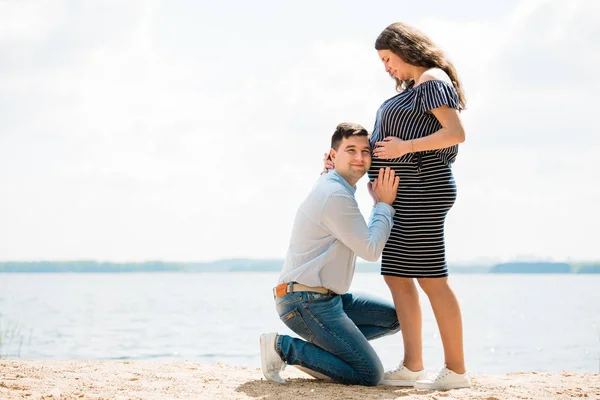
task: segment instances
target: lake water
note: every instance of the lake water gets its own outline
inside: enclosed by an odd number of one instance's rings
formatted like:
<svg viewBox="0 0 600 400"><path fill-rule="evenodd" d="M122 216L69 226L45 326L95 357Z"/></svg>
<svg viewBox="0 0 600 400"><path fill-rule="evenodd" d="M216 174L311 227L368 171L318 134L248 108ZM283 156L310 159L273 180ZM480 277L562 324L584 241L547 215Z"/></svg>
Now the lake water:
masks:
<svg viewBox="0 0 600 400"><path fill-rule="evenodd" d="M51 274L0 274L0 337L4 338L0 348L0 355L33 359L113 359L186 360L211 363L218 362L255 367L260 365L258 339L260 333L274 331L290 334L276 314L271 291L279 273L241 272L221 273ZM600 363L600 275L527 275L455 274L450 279L461 303L465 329L465 349L468 368L474 373L505 373L511 371L574 371L599 373ZM427 298L421 293L424 322L424 359L427 369L433 371L443 365L443 354L438 332ZM392 367L402 359L402 340L399 334L372 342L386 367ZM351 290L365 290L392 299L379 273L357 273Z"/></svg>

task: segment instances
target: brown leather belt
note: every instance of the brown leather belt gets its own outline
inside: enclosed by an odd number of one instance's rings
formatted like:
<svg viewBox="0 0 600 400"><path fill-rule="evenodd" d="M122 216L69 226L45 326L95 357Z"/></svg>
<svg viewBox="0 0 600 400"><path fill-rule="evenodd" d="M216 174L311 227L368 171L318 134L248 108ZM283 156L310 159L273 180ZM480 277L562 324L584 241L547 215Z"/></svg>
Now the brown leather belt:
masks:
<svg viewBox="0 0 600 400"><path fill-rule="evenodd" d="M311 287L297 283L290 284L288 283L280 284L273 289L273 292L276 297L284 296L289 293L307 291L311 292L315 292L325 294L333 293L328 289L324 287Z"/></svg>

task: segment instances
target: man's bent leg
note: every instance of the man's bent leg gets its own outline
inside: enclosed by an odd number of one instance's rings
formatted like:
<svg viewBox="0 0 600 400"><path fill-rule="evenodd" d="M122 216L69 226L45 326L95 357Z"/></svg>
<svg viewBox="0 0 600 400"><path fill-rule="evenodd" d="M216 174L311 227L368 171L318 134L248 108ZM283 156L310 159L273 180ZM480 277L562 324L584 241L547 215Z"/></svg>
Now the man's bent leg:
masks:
<svg viewBox="0 0 600 400"><path fill-rule="evenodd" d="M277 299L277 309L282 320L288 327L306 340L302 340L285 335L280 335L276 344L277 351L289 365L300 365L328 376L340 382L351 384L376 385L381 380L383 373L383 367L379 358L364 336L343 310L341 295L326 295L310 292L299 292L286 295Z"/></svg>
<svg viewBox="0 0 600 400"><path fill-rule="evenodd" d="M342 296L343 309L348 316L368 340L372 340L399 332L400 328L395 307L392 302L377 297L367 293L347 293Z"/></svg>

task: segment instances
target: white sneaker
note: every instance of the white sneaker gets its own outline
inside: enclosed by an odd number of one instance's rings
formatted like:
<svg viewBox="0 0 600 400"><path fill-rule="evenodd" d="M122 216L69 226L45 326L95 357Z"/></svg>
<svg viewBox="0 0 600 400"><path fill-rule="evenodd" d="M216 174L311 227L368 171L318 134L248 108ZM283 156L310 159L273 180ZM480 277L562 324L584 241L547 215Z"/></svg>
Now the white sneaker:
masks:
<svg viewBox="0 0 600 400"><path fill-rule="evenodd" d="M303 366L299 365L295 365L293 366L316 379L321 380L332 380L331 378L326 375Z"/></svg>
<svg viewBox="0 0 600 400"><path fill-rule="evenodd" d="M445 390L461 388L467 388L471 386L471 381L468 372L462 374L458 374L449 369L445 366L434 378L416 381L415 388L427 390Z"/></svg>
<svg viewBox="0 0 600 400"><path fill-rule="evenodd" d="M279 373L284 369L286 365L277 352L275 346L278 335L275 331L271 333L261 334L260 339L261 363L263 374L268 380L279 383L287 383L284 379L280 377Z"/></svg>
<svg viewBox="0 0 600 400"><path fill-rule="evenodd" d="M380 383L380 385L401 386L411 387L415 385L416 381L421 380L426 378L426 373L424 369L420 371L411 371L402 363L393 369L384 373L384 377Z"/></svg>

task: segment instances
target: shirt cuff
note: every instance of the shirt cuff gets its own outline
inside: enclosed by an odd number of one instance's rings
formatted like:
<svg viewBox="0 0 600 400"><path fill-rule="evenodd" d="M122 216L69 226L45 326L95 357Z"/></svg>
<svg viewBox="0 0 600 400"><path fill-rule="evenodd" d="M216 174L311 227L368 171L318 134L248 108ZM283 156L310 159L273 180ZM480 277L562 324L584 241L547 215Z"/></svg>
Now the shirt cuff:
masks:
<svg viewBox="0 0 600 400"><path fill-rule="evenodd" d="M373 214L382 214L390 217L390 218L394 216L395 214L395 209L390 205L386 203L382 202L378 202L374 207L373 210Z"/></svg>

